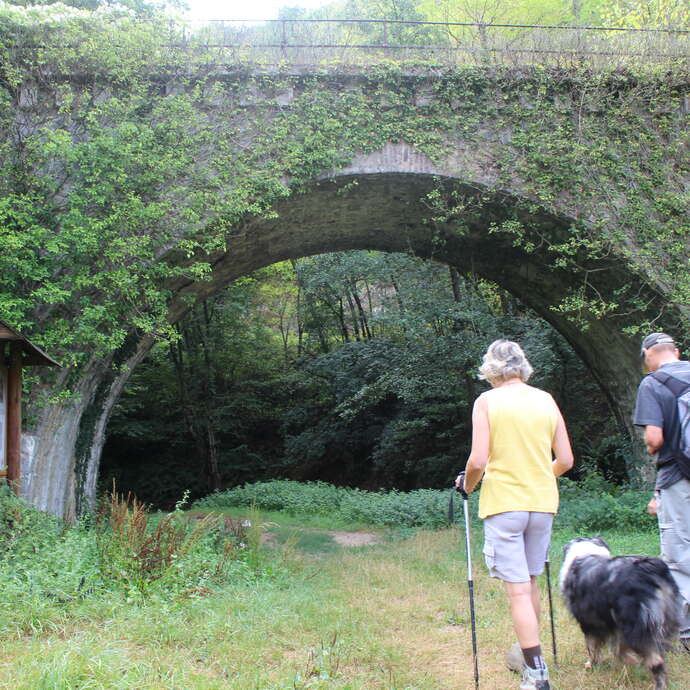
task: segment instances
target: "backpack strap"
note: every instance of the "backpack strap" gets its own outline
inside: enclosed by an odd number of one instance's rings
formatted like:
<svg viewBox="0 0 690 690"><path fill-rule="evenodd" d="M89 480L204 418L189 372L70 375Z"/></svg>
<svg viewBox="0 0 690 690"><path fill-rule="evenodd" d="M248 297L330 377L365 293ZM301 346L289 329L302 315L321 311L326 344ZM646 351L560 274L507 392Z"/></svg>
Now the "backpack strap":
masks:
<svg viewBox="0 0 690 690"><path fill-rule="evenodd" d="M665 386L673 393L676 398L678 398L690 389L690 383L681 380L665 372L657 370L649 375Z"/></svg>

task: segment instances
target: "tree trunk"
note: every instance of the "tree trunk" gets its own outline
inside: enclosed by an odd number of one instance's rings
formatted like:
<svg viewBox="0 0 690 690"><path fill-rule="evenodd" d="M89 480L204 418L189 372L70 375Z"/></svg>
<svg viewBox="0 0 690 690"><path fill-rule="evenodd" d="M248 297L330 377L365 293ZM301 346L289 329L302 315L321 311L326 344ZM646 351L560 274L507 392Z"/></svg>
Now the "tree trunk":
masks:
<svg viewBox="0 0 690 690"><path fill-rule="evenodd" d="M451 285L453 296L454 302L458 303L461 301L460 294L460 281L458 271L454 267L449 265L449 270Z"/></svg>
<svg viewBox="0 0 690 690"><path fill-rule="evenodd" d="M372 335L368 324L368 320L360 298L356 288L356 284L353 284L352 291L352 296L356 305L359 314L361 330L364 338L371 339Z"/></svg>
<svg viewBox="0 0 690 690"><path fill-rule="evenodd" d="M349 332L344 316L344 309L342 297L339 300L338 315L341 331L343 338L343 342L350 342Z"/></svg>
<svg viewBox="0 0 690 690"><path fill-rule="evenodd" d="M346 297L355 335L355 339L358 341L361 341L360 329L358 321L358 316L355 310L353 301L352 296L349 290L346 290Z"/></svg>
<svg viewBox="0 0 690 690"><path fill-rule="evenodd" d="M297 358L301 357L303 345L303 322L301 314L301 300L302 290L299 281L297 281L296 310L297 345Z"/></svg>
<svg viewBox="0 0 690 690"><path fill-rule="evenodd" d="M220 489L222 483L219 465L219 461L217 437L209 415L207 426L208 459L207 474L210 491L216 491Z"/></svg>

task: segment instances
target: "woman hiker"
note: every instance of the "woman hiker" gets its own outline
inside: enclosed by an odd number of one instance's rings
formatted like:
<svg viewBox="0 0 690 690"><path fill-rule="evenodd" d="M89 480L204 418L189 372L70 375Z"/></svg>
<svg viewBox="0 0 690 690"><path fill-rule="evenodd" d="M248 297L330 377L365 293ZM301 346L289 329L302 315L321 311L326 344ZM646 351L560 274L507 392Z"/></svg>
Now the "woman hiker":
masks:
<svg viewBox="0 0 690 690"><path fill-rule="evenodd" d="M484 553L491 576L503 580L518 641L507 657L508 667L523 674L519 690L550 690L547 667L542 654L539 632L540 600L536 577L543 572L550 540L553 517L558 507L557 478L573 466L573 455L563 417L551 395L526 383L533 371L519 344L506 340L497 340L490 345L483 359L479 377L488 381L493 387L475 400L472 417L473 432L471 452L464 471L456 478L456 485L470 493L483 478L479 502L479 515L484 521Z"/></svg>

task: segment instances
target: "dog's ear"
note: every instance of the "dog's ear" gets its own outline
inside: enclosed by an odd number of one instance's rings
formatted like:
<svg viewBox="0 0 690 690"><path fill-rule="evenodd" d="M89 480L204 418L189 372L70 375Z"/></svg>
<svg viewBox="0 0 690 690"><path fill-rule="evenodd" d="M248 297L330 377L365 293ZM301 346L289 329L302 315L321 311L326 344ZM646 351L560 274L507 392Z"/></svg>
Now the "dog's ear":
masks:
<svg viewBox="0 0 690 690"><path fill-rule="evenodd" d="M610 551L610 547L609 546L603 538L600 532L593 537L592 541Z"/></svg>
<svg viewBox="0 0 690 690"><path fill-rule="evenodd" d="M565 556L573 544L583 540L583 538L581 537L577 537L573 539L564 544L562 551L563 555L564 556Z"/></svg>

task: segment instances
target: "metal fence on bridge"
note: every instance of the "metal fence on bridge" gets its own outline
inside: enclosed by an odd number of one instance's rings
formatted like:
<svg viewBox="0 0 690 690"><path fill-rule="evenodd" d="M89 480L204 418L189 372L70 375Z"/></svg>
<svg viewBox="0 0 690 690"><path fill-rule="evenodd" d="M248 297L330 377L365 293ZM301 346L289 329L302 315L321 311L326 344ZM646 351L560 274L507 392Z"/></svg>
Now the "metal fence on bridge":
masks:
<svg viewBox="0 0 690 690"><path fill-rule="evenodd" d="M177 50L215 51L224 62L242 59L263 63L313 64L332 60L356 64L388 59L421 61L429 60L446 64L499 64L512 65L541 64L570 66L575 63L596 67L616 67L638 62L688 61L690 57L690 29L678 28L639 29L593 26L555 26L385 20L305 19L280 19L260 22L223 20L171 25L166 45Z"/></svg>

